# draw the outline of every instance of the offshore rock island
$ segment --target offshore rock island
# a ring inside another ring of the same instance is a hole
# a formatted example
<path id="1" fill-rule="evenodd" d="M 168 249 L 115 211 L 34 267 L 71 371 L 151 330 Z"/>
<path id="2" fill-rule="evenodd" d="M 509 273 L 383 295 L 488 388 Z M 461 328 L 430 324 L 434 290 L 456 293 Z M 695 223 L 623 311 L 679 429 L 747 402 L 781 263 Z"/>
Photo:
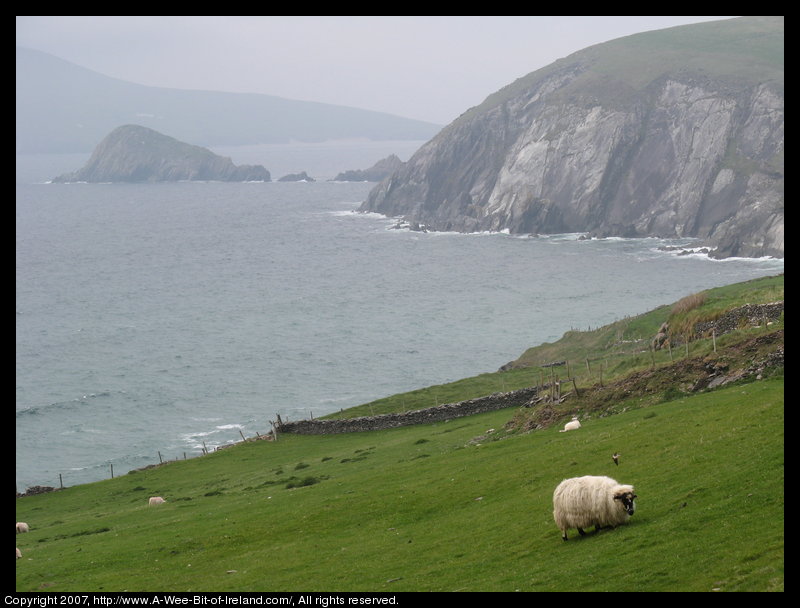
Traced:
<path id="1" fill-rule="evenodd" d="M 270 171 L 259 165 L 234 165 L 230 158 L 220 156 L 203 147 L 184 143 L 149 128 L 137 125 L 124 125 L 113 130 L 98 144 L 86 165 L 80 170 L 53 178 L 53 183 L 88 182 L 164 182 L 187 181 L 223 181 L 228 182 L 271 181 Z"/>
<path id="2" fill-rule="evenodd" d="M 468 110 L 417 151 L 410 160 L 374 188 L 359 210 L 375 212 L 435 231 L 507 231 L 513 234 L 549 234 L 579 232 L 596 237 L 698 238 L 714 257 L 784 257 L 784 17 L 744 17 L 641 33 L 586 48 L 522 78 L 489 96 L 481 105 Z"/>
<path id="3" fill-rule="evenodd" d="M 382 159 L 370 168 L 362 170 L 350 170 L 339 173 L 332 181 L 379 182 L 386 178 L 404 166 L 404 162 L 397 156 L 393 154 L 383 159 Z"/>

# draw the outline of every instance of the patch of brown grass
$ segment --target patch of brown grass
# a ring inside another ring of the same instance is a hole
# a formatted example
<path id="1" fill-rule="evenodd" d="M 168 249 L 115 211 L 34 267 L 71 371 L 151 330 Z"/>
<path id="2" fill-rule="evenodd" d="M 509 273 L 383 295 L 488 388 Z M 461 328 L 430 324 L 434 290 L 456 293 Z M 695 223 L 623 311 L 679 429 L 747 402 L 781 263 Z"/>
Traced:
<path id="1" fill-rule="evenodd" d="M 677 315 L 685 313 L 702 306 L 706 301 L 706 292 L 700 292 L 684 297 L 674 304 L 671 311 L 672 315 Z"/>

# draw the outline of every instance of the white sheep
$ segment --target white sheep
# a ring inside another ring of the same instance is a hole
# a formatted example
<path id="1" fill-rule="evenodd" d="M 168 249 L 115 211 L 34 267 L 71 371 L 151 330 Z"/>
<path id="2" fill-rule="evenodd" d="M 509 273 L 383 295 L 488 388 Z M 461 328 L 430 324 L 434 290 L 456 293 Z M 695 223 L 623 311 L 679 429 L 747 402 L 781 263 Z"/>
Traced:
<path id="1" fill-rule="evenodd" d="M 23 522 L 17 522 L 16 525 L 16 533 L 24 533 L 29 532 L 29 526 L 27 523 Z"/>
<path id="2" fill-rule="evenodd" d="M 148 506 L 151 506 L 161 504 L 167 502 L 162 497 L 158 496 L 156 497 L 150 497 L 149 499 Z"/>
<path id="3" fill-rule="evenodd" d="M 554 517 L 555 523 L 562 532 L 562 539 L 567 541 L 567 530 L 576 527 L 580 535 L 585 535 L 584 528 L 594 525 L 596 531 L 603 527 L 615 527 L 626 522 L 635 512 L 635 495 L 633 485 L 622 485 L 612 478 L 601 476 L 585 476 L 562 480 L 553 493 Z"/>
<path id="4" fill-rule="evenodd" d="M 22 556 L 22 554 L 19 548 L 16 548 L 16 559 L 20 559 Z"/>
<path id="5" fill-rule="evenodd" d="M 571 430 L 575 430 L 581 428 L 581 425 L 577 417 L 573 417 L 571 421 L 565 424 L 564 429 L 558 432 L 566 432 Z"/>

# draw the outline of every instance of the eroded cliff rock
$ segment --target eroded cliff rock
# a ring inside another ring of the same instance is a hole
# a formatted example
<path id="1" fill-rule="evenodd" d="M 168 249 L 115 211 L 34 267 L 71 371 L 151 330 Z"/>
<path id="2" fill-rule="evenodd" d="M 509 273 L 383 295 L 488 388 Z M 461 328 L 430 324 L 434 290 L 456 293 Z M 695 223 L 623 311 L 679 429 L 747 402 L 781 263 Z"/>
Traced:
<path id="1" fill-rule="evenodd" d="M 584 232 L 596 236 L 698 237 L 711 246 L 716 256 L 783 256 L 784 108 L 783 57 L 783 18 L 748 17 L 644 33 L 588 48 L 527 76 L 491 96 L 483 104 L 464 113 L 371 192 L 360 210 L 378 212 L 435 230 L 469 232 L 506 230 L 512 233 Z"/>

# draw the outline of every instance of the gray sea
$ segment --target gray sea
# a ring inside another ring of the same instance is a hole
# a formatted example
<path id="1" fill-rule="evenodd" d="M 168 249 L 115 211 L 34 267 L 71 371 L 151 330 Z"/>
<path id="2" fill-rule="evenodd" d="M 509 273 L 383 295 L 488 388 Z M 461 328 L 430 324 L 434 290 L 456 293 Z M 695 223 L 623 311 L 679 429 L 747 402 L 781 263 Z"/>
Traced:
<path id="1" fill-rule="evenodd" d="M 421 142 L 337 142 L 213 150 L 239 163 L 263 163 L 277 178 L 305 170 L 318 181 L 309 183 L 49 184 L 47 179 L 82 166 L 88 155 L 17 157 L 16 204 L 16 490 L 36 485 L 69 486 L 103 479 L 164 460 L 189 457 L 270 429 L 269 420 L 315 417 L 400 392 L 493 371 L 534 345 L 559 339 L 566 330 L 595 327 L 669 303 L 702 289 L 783 272 L 782 259 L 711 260 L 702 255 L 679 256 L 659 250 L 662 245 L 692 245 L 690 240 L 630 239 L 580 240 L 577 234 L 525 237 L 497 234 L 418 233 L 396 228 L 392 218 L 354 212 L 375 184 L 327 181 L 342 170 L 366 168 L 393 152 L 406 161 Z"/>

